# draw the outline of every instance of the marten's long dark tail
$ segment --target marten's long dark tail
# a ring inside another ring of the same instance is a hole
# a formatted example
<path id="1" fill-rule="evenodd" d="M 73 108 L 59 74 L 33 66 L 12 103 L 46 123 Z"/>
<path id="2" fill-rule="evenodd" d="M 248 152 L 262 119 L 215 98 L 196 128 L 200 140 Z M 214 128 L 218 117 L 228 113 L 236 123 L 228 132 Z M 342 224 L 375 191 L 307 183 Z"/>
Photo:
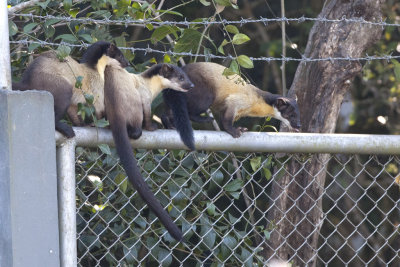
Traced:
<path id="1" fill-rule="evenodd" d="M 163 120 L 164 127 L 169 128 L 175 127 L 179 134 L 181 139 L 186 146 L 191 150 L 195 150 L 194 135 L 193 131 L 189 117 L 186 98 L 185 93 L 170 89 L 164 89 L 163 92 L 163 97 L 166 108 L 166 111 L 163 115 L 162 122 Z"/>
<path id="2" fill-rule="evenodd" d="M 150 208 L 156 215 L 171 235 L 174 238 L 179 241 L 182 241 L 183 237 L 182 231 L 180 230 L 169 215 L 164 209 L 154 195 L 144 180 L 141 174 L 130 143 L 126 127 L 122 122 L 115 121 L 114 123 L 110 124 L 114 140 L 118 154 L 119 154 L 120 160 L 130 181 L 134 187 L 139 193 L 140 195 Z"/>

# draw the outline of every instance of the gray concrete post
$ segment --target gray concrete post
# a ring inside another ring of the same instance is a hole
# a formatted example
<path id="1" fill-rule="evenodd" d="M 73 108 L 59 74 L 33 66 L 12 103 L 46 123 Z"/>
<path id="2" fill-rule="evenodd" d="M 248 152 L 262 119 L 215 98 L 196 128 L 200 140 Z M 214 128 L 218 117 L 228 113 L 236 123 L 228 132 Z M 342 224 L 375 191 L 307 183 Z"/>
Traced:
<path id="1" fill-rule="evenodd" d="M 57 202 L 57 183 L 56 156 L 53 99 L 49 93 L 41 91 L 28 91 L 24 92 L 0 90 L 0 225 L 0 265 L 9 267 L 60 266 L 58 217 Z"/>
<path id="2" fill-rule="evenodd" d="M 10 65 L 11 67 L 10 56 L 9 35 L 8 20 L 7 1 L 2 1 L 0 4 L 0 52 L 1 50 L 0 57 L 0 89 L 6 89 L 11 90 L 11 70 Z"/>

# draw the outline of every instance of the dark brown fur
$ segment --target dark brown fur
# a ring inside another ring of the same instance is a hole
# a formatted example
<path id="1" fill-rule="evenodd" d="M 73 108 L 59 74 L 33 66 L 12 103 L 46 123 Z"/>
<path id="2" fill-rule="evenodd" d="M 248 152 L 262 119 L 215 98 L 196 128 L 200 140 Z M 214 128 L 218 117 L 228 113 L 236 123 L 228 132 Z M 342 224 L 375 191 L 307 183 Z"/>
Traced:
<path id="1" fill-rule="evenodd" d="M 141 174 L 136 161 L 130 144 L 129 137 L 136 139 L 140 137 L 142 133 L 142 122 L 146 130 L 154 130 L 151 121 L 151 103 L 154 98 L 162 89 L 172 86 L 177 90 L 184 89 L 190 89 L 193 85 L 182 70 L 174 66 L 165 64 L 161 65 L 156 65 L 140 75 L 131 74 L 117 65 L 111 64 L 106 67 L 105 72 L 105 85 L 104 87 L 106 112 L 110 125 L 118 154 L 129 179 L 134 187 L 167 229 L 172 236 L 180 242 L 183 237 L 182 231 L 175 224 L 148 187 Z"/>
<path id="2" fill-rule="evenodd" d="M 187 128 L 190 122 L 183 122 L 187 125 L 174 125 L 172 115 L 173 113 L 170 109 L 179 98 L 184 98 L 187 104 L 187 111 L 181 111 L 188 113 L 190 120 L 198 122 L 207 122 L 213 120 L 209 117 L 200 115 L 206 112 L 208 108 L 212 109 L 213 113 L 219 115 L 222 124 L 222 128 L 234 137 L 238 137 L 248 129 L 240 127 L 233 127 L 233 122 L 244 116 L 255 117 L 264 117 L 268 116 L 276 118 L 283 121 L 296 131 L 300 128 L 300 119 L 298 107 L 295 99 L 288 98 L 263 91 L 250 84 L 244 84 L 237 75 L 226 77 L 222 74 L 225 67 L 215 63 L 205 62 L 200 63 L 194 63 L 186 65 L 183 69 L 195 85 L 193 89 L 184 94 L 179 92 L 167 91 L 164 94 L 164 98 L 167 108 L 162 118 L 164 126 L 168 128 Z M 181 135 L 181 139 L 190 139 L 189 137 L 185 137 Z M 182 116 L 182 114 L 173 116 L 176 117 Z"/>
<path id="3" fill-rule="evenodd" d="M 79 63 L 70 57 L 66 57 L 64 61 L 59 60 L 55 51 L 50 51 L 43 53 L 30 64 L 23 74 L 22 78 L 20 83 L 13 83 L 13 90 L 33 90 L 31 89 L 44 90 L 50 92 L 54 98 L 55 123 L 56 129 L 69 138 L 75 135 L 71 126 L 60 121 L 67 112 L 74 126 L 83 124 L 77 114 L 77 103 L 85 103 L 84 93 L 95 96 L 94 104 L 97 118 L 104 116 L 104 68 L 110 58 L 114 58 L 118 60 L 122 66 L 127 66 L 128 62 L 123 56 L 120 50 L 114 45 L 107 42 L 100 41 L 90 46 L 83 55 L 83 63 Z M 75 84 L 78 76 L 83 76 L 82 89 L 76 88 Z"/>

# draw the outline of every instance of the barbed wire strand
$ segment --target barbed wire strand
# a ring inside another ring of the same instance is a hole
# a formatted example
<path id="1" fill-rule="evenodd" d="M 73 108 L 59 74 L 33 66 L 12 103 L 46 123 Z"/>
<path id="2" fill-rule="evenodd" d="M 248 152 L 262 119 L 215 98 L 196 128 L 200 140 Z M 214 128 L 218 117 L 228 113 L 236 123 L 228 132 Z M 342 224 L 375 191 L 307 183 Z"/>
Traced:
<path id="1" fill-rule="evenodd" d="M 331 19 L 323 17 L 315 17 L 317 18 L 309 17 L 291 18 L 283 17 L 269 18 L 261 17 L 258 19 L 251 19 L 229 20 L 209 21 L 211 20 L 195 21 L 184 21 L 160 21 L 151 19 L 137 20 L 128 19 L 124 20 L 114 20 L 106 18 L 101 20 L 90 18 L 76 18 L 72 17 L 48 15 L 44 16 L 31 14 L 11 14 L 14 16 L 27 17 L 33 19 L 41 19 L 43 20 L 56 19 L 60 21 L 71 22 L 78 22 L 88 24 L 101 24 L 122 25 L 129 26 L 133 24 L 138 24 L 144 26 L 147 24 L 151 24 L 160 26 L 164 25 L 179 26 L 204 25 L 215 24 L 239 24 L 241 25 L 249 23 L 263 23 L 265 24 L 279 22 L 287 22 L 285 23 L 294 22 L 301 23 L 310 21 L 315 22 L 316 21 L 330 23 L 354 23 L 365 24 L 373 26 L 394 27 L 400 27 L 400 23 L 388 23 L 383 20 L 379 21 L 368 21 L 363 18 L 347 18 L 344 16 L 339 19 Z"/>
<path id="2" fill-rule="evenodd" d="M 264 61 L 268 62 L 275 61 L 286 61 L 284 62 L 294 61 L 304 63 L 308 62 L 335 61 L 362 61 L 383 60 L 400 59 L 400 56 L 385 55 L 379 56 L 371 56 L 367 55 L 364 57 L 338 57 L 316 58 L 307 58 L 303 54 L 301 58 L 285 57 L 248 57 L 253 61 Z M 147 47 L 148 48 L 125 47 L 119 47 L 119 49 L 124 50 L 129 50 L 134 53 L 136 51 L 140 51 L 146 54 L 151 53 L 156 53 L 164 55 L 182 56 L 199 57 L 203 57 L 209 59 L 234 59 L 236 58 L 230 55 L 226 56 L 222 56 L 211 54 L 197 54 L 189 52 L 174 52 L 170 50 L 164 51 Z M 87 48 L 90 44 L 86 43 L 78 44 L 73 44 L 65 42 L 58 43 L 54 43 L 40 40 L 36 41 L 24 39 L 25 40 L 11 41 L 10 40 L 10 44 L 20 44 L 24 45 L 37 44 L 41 46 L 48 46 L 57 47 L 61 45 L 69 46 L 70 47 Z"/>

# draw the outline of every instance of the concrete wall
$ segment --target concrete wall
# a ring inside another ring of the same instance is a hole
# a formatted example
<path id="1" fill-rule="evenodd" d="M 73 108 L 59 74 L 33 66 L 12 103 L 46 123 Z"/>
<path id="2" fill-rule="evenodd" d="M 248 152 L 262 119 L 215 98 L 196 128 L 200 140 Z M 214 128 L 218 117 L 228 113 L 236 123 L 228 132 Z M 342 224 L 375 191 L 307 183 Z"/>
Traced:
<path id="1" fill-rule="evenodd" d="M 0 225 L 0 266 L 14 267 L 37 266 L 60 266 L 59 253 L 59 234 L 58 225 L 56 154 L 53 102 L 52 96 L 48 92 L 30 91 L 24 92 L 0 90 Z"/>

